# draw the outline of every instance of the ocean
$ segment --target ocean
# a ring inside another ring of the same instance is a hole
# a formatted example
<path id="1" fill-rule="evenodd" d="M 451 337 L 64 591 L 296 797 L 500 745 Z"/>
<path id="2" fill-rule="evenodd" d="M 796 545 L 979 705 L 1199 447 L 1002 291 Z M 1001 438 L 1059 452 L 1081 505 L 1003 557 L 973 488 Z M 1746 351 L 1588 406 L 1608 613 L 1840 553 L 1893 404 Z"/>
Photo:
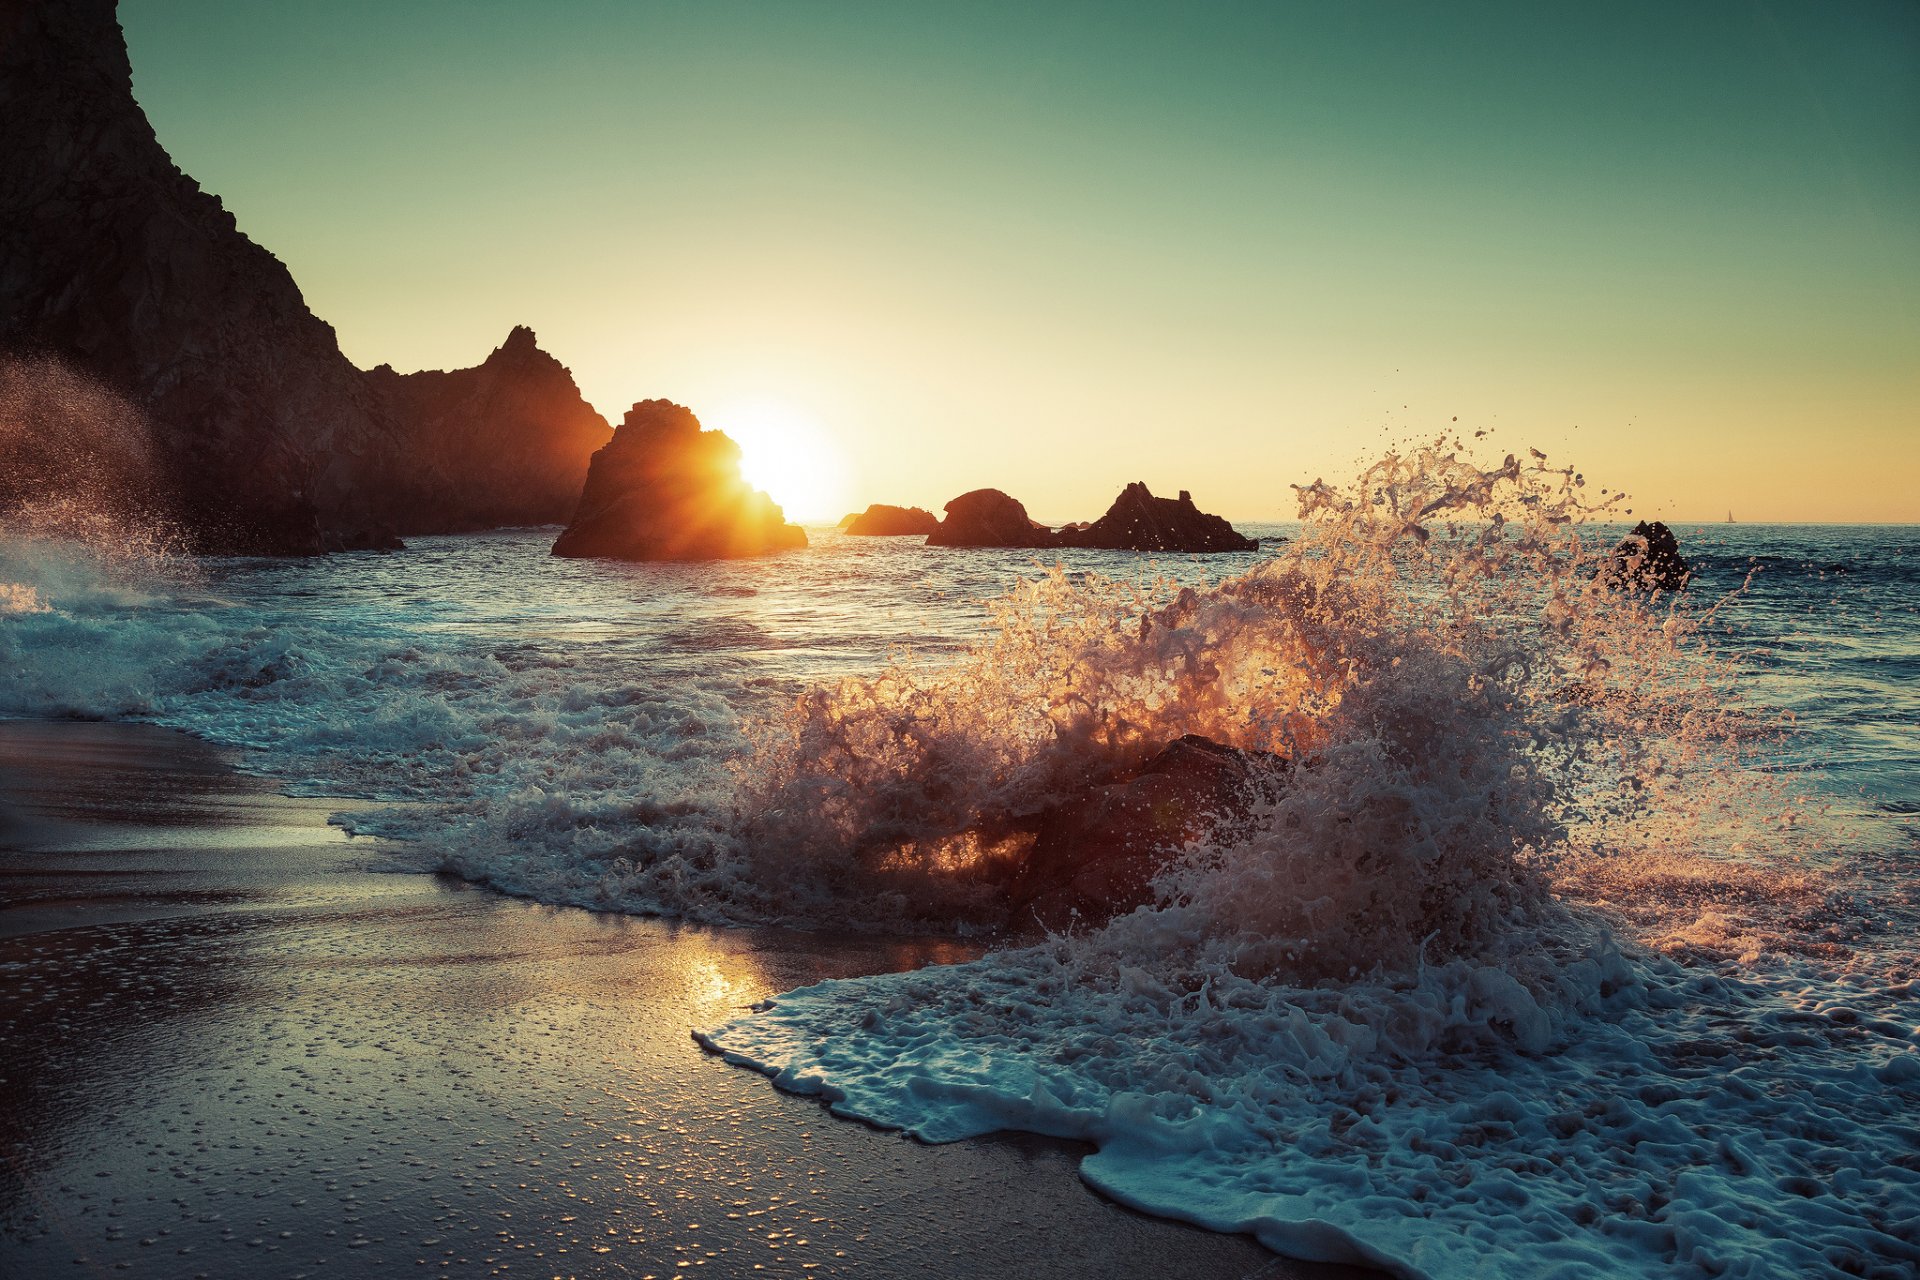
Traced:
<path id="1" fill-rule="evenodd" d="M 713 1050 L 860 1118 L 940 1142 L 1010 1128 L 1092 1141 L 1083 1178 L 1141 1210 L 1255 1236 L 1291 1257 L 1368 1262 L 1407 1276 L 1911 1275 L 1920 1257 L 1920 527 L 1675 525 L 1695 577 L 1680 600 L 1604 586 L 1618 511 L 1582 524 L 1562 473 L 1472 472 L 1435 458 L 1308 498 L 1307 523 L 1248 527 L 1261 551 L 1209 557 L 942 549 L 813 529 L 807 550 L 718 565 L 554 560 L 551 528 L 414 539 L 404 552 L 294 560 L 197 560 L 115 545 L 16 540 L 0 546 L 0 716 L 139 720 L 191 730 L 297 793 L 373 800 L 339 819 L 382 843 L 383 866 L 439 870 L 547 903 L 701 920 L 965 936 L 981 959 L 797 990 L 722 1026 L 687 1028 Z M 1170 863 L 1146 908 L 1049 935 L 997 909 L 986 867 L 1020 850 L 981 847 L 980 820 L 1024 811 L 1189 731 L 1291 761 L 1255 832 Z"/>

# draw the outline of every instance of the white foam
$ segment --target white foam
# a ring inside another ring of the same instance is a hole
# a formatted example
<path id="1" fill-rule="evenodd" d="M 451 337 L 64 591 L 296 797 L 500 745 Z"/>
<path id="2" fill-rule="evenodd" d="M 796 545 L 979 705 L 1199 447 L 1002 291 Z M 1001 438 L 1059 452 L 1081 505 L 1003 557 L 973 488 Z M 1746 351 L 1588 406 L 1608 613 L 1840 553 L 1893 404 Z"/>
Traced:
<path id="1" fill-rule="evenodd" d="M 1396 1274 L 1438 1277 L 1910 1275 L 1920 1257 L 1919 1000 L 1910 984 L 1873 985 L 1790 968 L 1764 973 L 1691 969 L 1594 945 L 1543 996 L 1501 969 L 1457 961 L 1402 980 L 1291 988 L 1153 963 L 1127 939 L 1060 941 L 970 964 L 807 987 L 701 1038 L 730 1059 L 768 1072 L 782 1088 L 825 1096 L 835 1111 L 941 1142 L 1008 1128 L 1086 1140 L 1100 1148 L 1081 1165 L 1086 1181 L 1130 1206 L 1223 1231 L 1245 1231 L 1290 1257 L 1375 1264 Z M 1122 932 L 1137 937 L 1150 925 L 1145 912 Z"/>

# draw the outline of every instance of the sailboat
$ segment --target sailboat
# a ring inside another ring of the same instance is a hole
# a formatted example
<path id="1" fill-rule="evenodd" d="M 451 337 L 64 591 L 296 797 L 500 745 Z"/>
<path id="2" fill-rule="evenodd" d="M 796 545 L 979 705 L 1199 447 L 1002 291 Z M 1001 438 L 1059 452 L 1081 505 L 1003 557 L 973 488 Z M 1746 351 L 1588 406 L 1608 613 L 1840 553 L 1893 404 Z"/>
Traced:
<path id="1" fill-rule="evenodd" d="M 1731 524 L 1736 522 L 1732 513 L 1729 509 L 1725 522 Z"/>

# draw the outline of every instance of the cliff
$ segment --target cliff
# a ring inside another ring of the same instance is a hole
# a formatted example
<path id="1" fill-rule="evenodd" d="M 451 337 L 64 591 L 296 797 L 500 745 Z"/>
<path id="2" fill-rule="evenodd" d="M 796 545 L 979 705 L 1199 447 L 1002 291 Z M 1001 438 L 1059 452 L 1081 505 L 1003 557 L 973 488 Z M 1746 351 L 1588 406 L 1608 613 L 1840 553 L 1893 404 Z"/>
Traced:
<path id="1" fill-rule="evenodd" d="M 405 483 L 415 494 L 393 518 L 402 533 L 565 522 L 573 514 L 592 455 L 611 440 L 612 428 L 582 397 L 568 369 L 540 347 L 532 330 L 519 325 L 481 365 L 469 369 L 398 374 L 383 364 L 365 375 L 405 427 Z"/>
<path id="2" fill-rule="evenodd" d="M 203 551 L 303 553 L 390 541 L 392 530 L 453 530 L 499 522 L 564 519 L 593 446 L 589 407 L 557 392 L 556 363 L 531 360 L 532 338 L 513 339 L 482 367 L 451 375 L 364 374 L 341 353 L 333 329 L 310 312 L 284 264 L 240 232 L 231 213 L 172 163 L 133 96 L 131 71 L 113 0 L 8 0 L 0 9 L 0 292 L 0 352 L 58 360 L 133 401 L 151 421 L 159 495 Z M 534 376 L 524 392 L 508 385 L 523 364 Z"/>
<path id="3" fill-rule="evenodd" d="M 617 558 L 631 560 L 696 560 L 753 556 L 807 545 L 804 530 L 785 521 L 782 510 L 764 493 L 751 488 L 739 476 L 740 447 L 722 432 L 705 430 L 686 407 L 658 398 L 634 404 L 609 443 L 593 455 L 575 517 L 551 550 L 555 556 Z"/>

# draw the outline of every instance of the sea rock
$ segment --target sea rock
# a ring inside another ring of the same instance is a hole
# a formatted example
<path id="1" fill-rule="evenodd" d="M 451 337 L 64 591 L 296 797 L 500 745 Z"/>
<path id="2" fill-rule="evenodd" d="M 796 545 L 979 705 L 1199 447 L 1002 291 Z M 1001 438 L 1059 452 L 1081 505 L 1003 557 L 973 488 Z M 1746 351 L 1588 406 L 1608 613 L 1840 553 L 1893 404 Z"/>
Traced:
<path id="1" fill-rule="evenodd" d="M 131 69 L 113 0 L 16 0 L 0 8 L 0 352 L 58 361 L 136 405 L 151 423 L 156 493 L 201 551 L 299 553 L 508 521 L 562 521 L 569 514 L 590 454 L 609 434 L 558 365 L 517 334 L 479 369 L 434 377 L 363 372 L 344 356 L 329 325 L 312 315 L 284 264 L 239 231 L 233 215 L 171 162 L 132 93 Z"/>
<path id="2" fill-rule="evenodd" d="M 1062 927 L 1073 918 L 1096 924 L 1151 901 L 1151 879 L 1192 841 L 1221 837 L 1248 818 L 1255 800 L 1285 775 L 1281 757 L 1244 751 L 1194 734 L 1177 739 L 1136 770 L 1088 788 L 1040 816 L 1032 848 L 1008 890 L 1011 918 L 1017 925 L 1035 919 L 1048 927 Z"/>
<path id="3" fill-rule="evenodd" d="M 593 455 L 574 519 L 552 547 L 554 556 L 605 557 L 631 560 L 696 560 L 753 556 L 807 545 L 804 530 L 786 522 L 782 511 L 765 493 L 752 489 L 739 476 L 740 447 L 722 432 L 704 430 L 691 410 L 665 399 L 635 403 L 609 443 Z"/>
<path id="4" fill-rule="evenodd" d="M 903 507 L 886 504 L 872 504 L 863 512 L 849 517 L 840 527 L 850 535 L 877 536 L 931 535 L 940 523 L 939 518 L 926 510 L 916 507 Z"/>
<path id="5" fill-rule="evenodd" d="M 951 547 L 1048 547 L 1057 545 L 1051 528 L 1029 519 L 1023 504 L 997 489 L 979 489 L 961 495 L 944 505 L 945 517 L 927 538 L 927 545 Z"/>
<path id="6" fill-rule="evenodd" d="M 1259 541 L 1239 535 L 1225 519 L 1198 510 L 1188 491 L 1182 490 L 1176 500 L 1153 496 L 1144 483 L 1137 482 L 1127 485 L 1103 516 L 1089 525 L 1062 529 L 1058 535 L 1059 544 L 1080 547 L 1158 552 L 1211 553 L 1255 550 Z"/>
<path id="7" fill-rule="evenodd" d="M 1685 586 L 1691 574 L 1690 565 L 1680 553 L 1676 537 L 1665 523 L 1641 521 L 1615 549 L 1606 572 L 1616 582 L 1642 590 L 1676 591 Z"/>

